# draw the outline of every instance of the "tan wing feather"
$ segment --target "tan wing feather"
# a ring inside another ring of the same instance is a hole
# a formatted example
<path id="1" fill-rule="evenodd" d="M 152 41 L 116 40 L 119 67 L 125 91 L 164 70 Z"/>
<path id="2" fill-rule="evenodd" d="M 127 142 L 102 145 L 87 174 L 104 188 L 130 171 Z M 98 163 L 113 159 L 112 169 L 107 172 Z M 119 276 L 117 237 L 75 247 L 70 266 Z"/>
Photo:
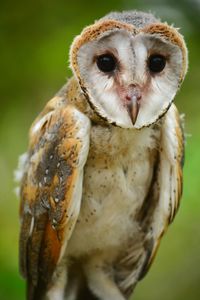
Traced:
<path id="1" fill-rule="evenodd" d="M 165 118 L 164 122 L 162 126 L 161 141 L 161 146 L 159 158 L 158 173 L 156 183 L 154 183 L 156 191 L 153 195 L 157 195 L 157 204 L 153 216 L 151 223 L 152 223 L 152 237 L 154 242 L 150 257 L 148 261 L 147 268 L 149 267 L 155 255 L 163 235 L 167 229 L 168 225 L 172 222 L 177 212 L 179 206 L 182 193 L 183 178 L 182 176 L 183 172 L 184 154 L 184 136 L 180 117 L 178 112 L 174 104 L 173 104 L 170 109 Z"/>
<path id="2" fill-rule="evenodd" d="M 163 235 L 174 218 L 178 209 L 182 193 L 182 172 L 184 156 L 184 138 L 180 116 L 174 104 L 173 104 L 166 115 L 162 125 L 161 134 L 160 152 L 156 168 L 156 177 L 150 189 L 148 202 L 153 204 L 153 211 L 151 216 L 147 215 L 143 222 L 144 222 L 143 227 L 148 226 L 152 229 L 149 232 L 147 229 L 147 238 L 150 242 L 146 244 L 146 251 L 148 252 L 148 256 L 143 267 L 140 277 L 141 278 L 145 275 L 151 264 L 155 256 Z"/>
<path id="3" fill-rule="evenodd" d="M 79 212 L 82 193 L 82 186 L 83 168 L 87 157 L 89 146 L 89 130 L 90 126 L 87 118 L 72 106 L 68 105 L 63 105 L 60 97 L 55 97 L 46 107 L 44 111 L 36 120 L 31 128 L 30 135 L 30 143 L 26 168 L 22 181 L 21 188 L 21 203 L 20 210 L 21 222 L 20 245 L 20 268 L 22 275 L 28 280 L 28 299 L 40 299 L 42 294 L 50 283 L 53 273 L 58 262 L 61 258 L 77 219 Z"/>
<path id="4" fill-rule="evenodd" d="M 157 157 L 154 168 L 154 173 L 149 191 L 142 208 L 138 216 L 138 222 L 141 229 L 141 236 L 138 241 L 135 241 L 126 252 L 124 256 L 117 262 L 118 266 L 119 287 L 128 298 L 138 280 L 142 279 L 148 270 L 154 258 L 162 237 L 170 223 L 173 220 L 178 208 L 182 192 L 182 171 L 184 155 L 184 140 L 180 117 L 176 108 L 175 105 L 172 105 L 165 117 L 161 126 L 161 134 L 160 149 L 157 154 Z"/>

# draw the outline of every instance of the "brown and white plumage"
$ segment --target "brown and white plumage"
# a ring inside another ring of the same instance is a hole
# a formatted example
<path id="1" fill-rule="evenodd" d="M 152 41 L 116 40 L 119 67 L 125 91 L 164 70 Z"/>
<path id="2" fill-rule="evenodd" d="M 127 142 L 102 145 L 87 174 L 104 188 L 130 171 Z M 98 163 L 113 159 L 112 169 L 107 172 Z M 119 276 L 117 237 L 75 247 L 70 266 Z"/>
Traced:
<path id="1" fill-rule="evenodd" d="M 70 60 L 74 75 L 57 95 L 50 101 L 31 127 L 29 148 L 22 170 L 20 215 L 21 219 L 20 248 L 20 271 L 27 281 L 27 299 L 43 299 L 47 298 L 52 300 L 77 299 L 123 300 L 128 298 L 137 282 L 144 276 L 154 257 L 162 236 L 173 219 L 178 208 L 182 190 L 182 171 L 184 144 L 180 118 L 176 108 L 172 101 L 185 75 L 187 68 L 187 50 L 183 39 L 176 29 L 155 19 L 153 15 L 135 12 L 110 14 L 84 30 L 75 40 L 71 48 Z M 113 72 L 102 72 L 98 68 L 98 57 L 108 53 L 113 56 L 116 66 Z M 164 69 L 158 72 L 149 71 L 149 60 L 154 54 L 165 59 Z"/>

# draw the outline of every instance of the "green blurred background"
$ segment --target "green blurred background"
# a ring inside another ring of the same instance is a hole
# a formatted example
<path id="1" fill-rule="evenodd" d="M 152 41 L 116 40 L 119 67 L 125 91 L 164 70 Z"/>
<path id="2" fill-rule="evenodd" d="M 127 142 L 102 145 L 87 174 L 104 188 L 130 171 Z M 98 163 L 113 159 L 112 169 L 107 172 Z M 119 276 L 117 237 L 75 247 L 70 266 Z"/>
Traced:
<path id="1" fill-rule="evenodd" d="M 75 35 L 79 33 L 82 28 L 112 10 L 139 9 L 154 12 L 164 20 L 175 24 L 185 36 L 189 50 L 190 64 L 189 72 L 181 90 L 176 97 L 176 102 L 180 112 L 185 113 L 187 138 L 186 143 L 186 163 L 184 173 L 184 194 L 179 212 L 175 221 L 164 238 L 154 264 L 145 279 L 137 286 L 134 299 L 141 300 L 161 300 L 200 300 L 200 203 L 199 199 L 200 191 L 200 152 L 200 101 L 199 97 L 200 81 L 200 62 L 199 58 L 200 32 L 200 0 L 183 1 L 121 0 L 93 1 L 89 0 L 63 1 L 7 1 L 0 4 L 0 51 L 1 71 L 0 88 L 1 92 L 0 103 L 0 259 L 0 300 L 24 300 L 25 285 L 18 273 L 18 233 L 19 229 L 18 212 L 18 201 L 14 193 L 13 171 L 16 167 L 18 156 L 25 151 L 27 144 L 27 135 L 30 124 L 44 105 L 64 83 L 67 77 L 71 76 L 71 72 L 68 67 L 68 55 L 69 47 Z"/>

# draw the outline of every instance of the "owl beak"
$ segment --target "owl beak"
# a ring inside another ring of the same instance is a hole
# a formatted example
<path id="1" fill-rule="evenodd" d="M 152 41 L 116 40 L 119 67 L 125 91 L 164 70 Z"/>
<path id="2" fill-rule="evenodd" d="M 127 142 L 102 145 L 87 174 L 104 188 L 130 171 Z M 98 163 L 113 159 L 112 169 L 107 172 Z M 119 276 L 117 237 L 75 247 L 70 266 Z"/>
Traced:
<path id="1" fill-rule="evenodd" d="M 139 111 L 140 105 L 140 101 L 142 97 L 141 90 L 138 86 L 134 85 L 130 85 L 129 88 L 128 92 L 126 96 L 126 104 L 127 110 L 131 119 L 133 125 L 135 124 Z"/>
<path id="2" fill-rule="evenodd" d="M 127 110 L 131 119 L 133 126 L 135 123 L 138 115 L 140 104 L 139 106 L 139 102 L 136 96 L 133 96 L 129 102 L 127 104 Z"/>

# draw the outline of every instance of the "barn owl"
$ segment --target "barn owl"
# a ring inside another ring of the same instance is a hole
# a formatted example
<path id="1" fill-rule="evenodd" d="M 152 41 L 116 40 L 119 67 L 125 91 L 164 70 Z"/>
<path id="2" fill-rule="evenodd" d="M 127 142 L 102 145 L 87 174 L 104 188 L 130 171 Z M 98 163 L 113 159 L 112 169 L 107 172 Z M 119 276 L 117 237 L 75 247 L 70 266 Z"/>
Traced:
<path id="1" fill-rule="evenodd" d="M 70 51 L 70 65 L 74 75 L 59 92 L 47 104 L 44 109 L 36 119 L 30 129 L 29 148 L 21 163 L 20 214 L 21 226 L 19 243 L 20 263 L 20 270 L 27 283 L 27 300 L 33 300 L 86 300 L 122 300 L 129 299 L 138 281 L 142 279 L 148 270 L 154 258 L 162 237 L 177 212 L 182 190 L 182 174 L 184 141 L 180 117 L 173 100 L 187 72 L 187 49 L 183 38 L 176 28 L 160 21 L 151 14 L 136 11 L 111 13 L 87 27 L 74 39 Z"/>

